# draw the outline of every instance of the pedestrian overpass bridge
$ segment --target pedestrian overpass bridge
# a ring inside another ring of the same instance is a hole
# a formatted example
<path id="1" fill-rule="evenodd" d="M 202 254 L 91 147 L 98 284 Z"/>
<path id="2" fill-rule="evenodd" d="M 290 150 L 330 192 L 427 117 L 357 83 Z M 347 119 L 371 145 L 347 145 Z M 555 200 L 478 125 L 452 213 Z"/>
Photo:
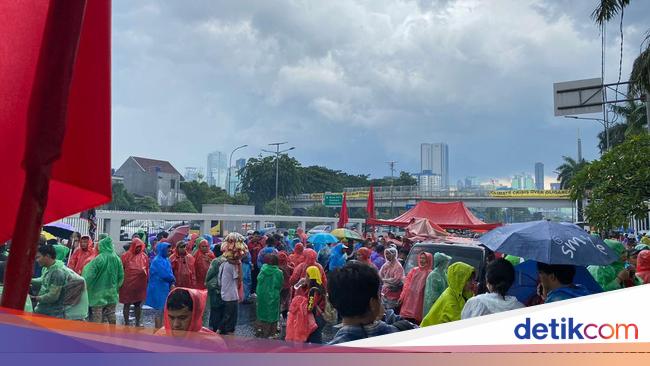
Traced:
<path id="1" fill-rule="evenodd" d="M 434 202 L 445 202 L 462 201 L 468 208 L 533 208 L 549 210 L 566 208 L 570 209 L 574 207 L 574 201 L 570 199 L 569 192 L 565 190 L 557 191 L 548 190 L 502 191 L 475 190 L 461 191 L 428 191 L 420 190 L 418 186 L 397 186 L 392 189 L 387 186 L 374 188 L 374 199 L 376 208 L 387 208 L 392 206 L 405 208 L 413 206 L 419 201 L 426 200 Z M 323 205 L 331 207 L 340 207 L 343 193 L 326 193 L 299 194 L 288 199 L 292 209 L 306 209 L 315 205 Z M 349 188 L 345 190 L 348 207 L 366 207 L 369 188 Z"/>

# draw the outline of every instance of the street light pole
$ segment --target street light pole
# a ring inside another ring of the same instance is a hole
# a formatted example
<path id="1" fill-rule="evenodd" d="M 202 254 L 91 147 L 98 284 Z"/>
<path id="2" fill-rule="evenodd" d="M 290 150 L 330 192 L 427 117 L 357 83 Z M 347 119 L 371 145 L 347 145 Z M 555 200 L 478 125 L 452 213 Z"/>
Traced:
<path id="1" fill-rule="evenodd" d="M 246 147 L 249 146 L 245 144 L 237 147 L 235 149 L 234 148 L 230 154 L 228 167 L 227 178 L 227 191 L 228 195 L 231 195 L 231 189 L 230 191 L 231 181 L 231 176 L 232 158 L 233 154 L 238 150 Z"/>
<path id="2" fill-rule="evenodd" d="M 393 200 L 393 193 L 394 173 L 394 167 L 397 162 L 398 161 L 388 161 L 390 162 L 386 162 L 390 167 L 391 172 L 390 193 L 390 213 L 392 218 L 394 216 L 393 209 L 394 205 Z"/>
<path id="3" fill-rule="evenodd" d="M 275 215 L 278 216 L 278 198 L 279 176 L 279 158 L 280 154 L 296 149 L 293 147 L 280 151 L 280 146 L 289 142 L 279 142 L 277 143 L 271 143 L 268 145 L 276 147 L 276 151 L 273 151 L 262 149 L 262 151 L 276 155 L 276 166 L 275 189 Z"/>
<path id="4" fill-rule="evenodd" d="M 573 116 L 563 116 L 566 118 L 584 120 L 588 120 L 597 121 L 603 126 L 605 134 L 606 142 L 606 152 L 609 151 L 610 147 L 609 130 L 607 121 L 603 119 L 594 118 L 590 118 Z"/>

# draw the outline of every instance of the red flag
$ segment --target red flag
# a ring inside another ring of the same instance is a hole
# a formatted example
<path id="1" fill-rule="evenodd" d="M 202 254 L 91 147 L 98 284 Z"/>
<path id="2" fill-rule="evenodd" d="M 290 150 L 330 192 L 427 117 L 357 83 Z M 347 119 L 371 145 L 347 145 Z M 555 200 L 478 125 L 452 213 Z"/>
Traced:
<path id="1" fill-rule="evenodd" d="M 110 168 L 110 1 L 62 0 L 10 0 L 0 2 L 0 33 L 3 37 L 0 51 L 0 154 L 3 158 L 6 179 L 0 180 L 0 242 L 12 237 L 12 247 L 7 266 L 2 306 L 22 309 L 31 277 L 41 225 L 110 201 L 111 191 Z M 92 150 L 79 148 L 92 145 Z"/>
<path id="2" fill-rule="evenodd" d="M 368 218 L 372 218 L 373 219 L 377 217 L 375 217 L 374 196 L 374 190 L 372 186 L 370 186 L 370 188 L 367 200 L 367 205 L 366 209 L 368 214 Z"/>
<path id="3" fill-rule="evenodd" d="M 336 227 L 340 228 L 344 228 L 347 223 L 349 218 L 348 214 L 347 205 L 346 194 L 344 191 L 343 196 L 343 198 L 341 210 L 339 217 L 338 226 Z"/>

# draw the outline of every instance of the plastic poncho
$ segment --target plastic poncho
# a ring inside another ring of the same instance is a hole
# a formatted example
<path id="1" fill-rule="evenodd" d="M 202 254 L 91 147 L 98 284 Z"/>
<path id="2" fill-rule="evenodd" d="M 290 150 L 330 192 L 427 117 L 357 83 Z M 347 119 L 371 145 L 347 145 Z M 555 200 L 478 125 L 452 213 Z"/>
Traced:
<path id="1" fill-rule="evenodd" d="M 116 255 L 111 237 L 106 237 L 99 242 L 98 255 L 85 266 L 81 275 L 85 278 L 88 292 L 89 306 L 91 307 L 117 304 L 119 299 L 119 290 L 123 283 L 124 277 L 124 271 L 120 257 Z"/>
<path id="2" fill-rule="evenodd" d="M 521 263 L 521 258 L 517 256 L 511 255 L 507 255 L 503 258 L 508 261 L 514 266 L 515 266 Z"/>
<path id="3" fill-rule="evenodd" d="M 422 319 L 424 294 L 426 279 L 432 269 L 433 261 L 433 257 L 430 253 L 424 252 L 426 258 L 422 260 L 420 255 L 418 255 L 418 267 L 413 268 L 407 275 L 403 289 L 400 298 L 401 305 L 400 316 L 404 318 L 409 318 L 414 319 L 419 323 Z"/>
<path id="4" fill-rule="evenodd" d="M 331 250 L 330 254 L 329 259 L 328 269 L 330 272 L 336 269 L 344 266 L 346 262 L 346 255 L 343 250 L 343 244 L 341 243 L 336 244 Z"/>
<path id="5" fill-rule="evenodd" d="M 149 276 L 149 258 L 145 250 L 145 245 L 140 239 L 134 238 L 131 243 L 129 250 L 122 255 L 121 260 L 124 273 L 124 281 L 119 292 L 119 302 L 123 304 L 132 304 L 146 300 L 146 293 Z M 136 248 L 141 248 L 141 251 L 136 255 Z"/>
<path id="6" fill-rule="evenodd" d="M 192 318 L 189 326 L 187 330 L 189 336 L 189 332 L 196 332 L 214 335 L 215 339 L 217 339 L 221 342 L 223 341 L 212 331 L 210 329 L 203 327 L 202 318 L 206 306 L 207 296 L 207 292 L 204 290 L 193 289 L 189 288 L 177 287 L 170 292 L 170 294 L 176 291 L 183 290 L 188 291 L 192 300 Z M 164 327 L 157 331 L 155 335 L 162 335 L 173 336 L 171 324 L 169 321 L 167 308 L 165 305 L 164 312 Z"/>
<path id="7" fill-rule="evenodd" d="M 362 263 L 374 266 L 370 259 L 372 252 L 369 248 L 363 247 L 362 247 L 357 251 L 357 255 L 356 257 L 357 261 L 362 262 Z"/>
<path id="8" fill-rule="evenodd" d="M 64 265 L 63 261 L 58 260 L 51 266 L 42 268 L 41 277 L 32 280 L 33 283 L 39 283 L 41 285 L 38 296 L 42 297 L 34 309 L 34 313 L 46 315 L 73 320 L 84 320 L 88 314 L 88 296 L 84 279 L 73 271 Z M 51 290 L 56 287 L 61 287 L 60 295 L 57 297 L 52 296 Z"/>
<path id="9" fill-rule="evenodd" d="M 196 278 L 194 288 L 201 289 L 206 289 L 205 283 L 205 279 L 209 268 L 211 263 L 215 259 L 215 255 L 209 250 L 209 244 L 207 240 L 201 239 L 198 245 L 198 249 L 194 257 L 195 263 L 194 261 L 195 274 Z"/>
<path id="10" fill-rule="evenodd" d="M 197 239 L 199 238 L 199 235 L 195 233 L 194 233 L 190 235 L 190 238 L 187 244 L 186 248 L 187 252 L 192 254 L 192 256 L 198 247 Z"/>
<path id="11" fill-rule="evenodd" d="M 285 341 L 304 342 L 308 339 L 309 335 L 317 329 L 318 327 L 313 314 L 308 308 L 308 297 L 301 295 L 296 295 L 292 300 L 290 305 L 287 319 Z"/>
<path id="12" fill-rule="evenodd" d="M 377 270 L 381 269 L 382 267 L 386 262 L 386 260 L 383 255 L 375 251 L 374 250 L 370 258 L 372 263 L 373 263 Z M 382 252 L 383 254 L 383 249 Z"/>
<path id="13" fill-rule="evenodd" d="M 429 326 L 439 324 L 460 320 L 462 310 L 467 299 L 474 295 L 470 292 L 464 293 L 465 285 L 471 278 L 475 270 L 471 265 L 461 262 L 457 262 L 449 266 L 448 271 L 448 287 L 437 300 L 424 318 L 421 323 L 421 327 Z"/>
<path id="14" fill-rule="evenodd" d="M 297 266 L 305 261 L 304 250 L 304 244 L 301 243 L 297 243 L 294 248 L 294 253 L 293 253 L 289 256 L 289 260 L 295 269 Z"/>
<path id="15" fill-rule="evenodd" d="M 329 261 L 331 253 L 331 249 L 329 245 L 326 245 L 322 247 L 322 248 L 318 253 L 317 257 L 317 261 L 323 268 L 327 268 L 328 266 Z"/>
<path id="16" fill-rule="evenodd" d="M 434 268 L 427 278 L 425 287 L 423 309 L 423 318 L 427 314 L 431 307 L 448 286 L 447 275 L 447 268 L 451 260 L 451 257 L 443 253 L 434 253 Z"/>
<path id="17" fill-rule="evenodd" d="M 192 288 L 196 285 L 195 264 L 195 258 L 186 250 L 186 254 L 181 255 L 177 246 L 173 255 L 169 257 L 171 264 L 173 273 L 176 280 L 176 286 L 188 288 Z"/>
<path id="18" fill-rule="evenodd" d="M 618 275 L 624 268 L 624 262 L 619 259 L 617 261 L 609 265 L 603 266 L 597 266 L 593 265 L 587 267 L 588 270 L 604 291 L 609 291 L 619 289 L 623 286 L 617 281 Z M 625 248 L 621 242 L 615 240 L 607 239 L 603 241 L 616 253 L 619 258 L 625 253 Z"/>
<path id="19" fill-rule="evenodd" d="M 306 274 L 306 269 L 311 266 L 315 266 L 318 267 L 321 274 L 321 278 L 324 288 L 327 288 L 327 278 L 325 272 L 320 264 L 316 262 L 317 256 L 315 251 L 311 249 L 305 249 L 304 252 L 305 257 L 305 261 L 296 267 L 290 279 L 290 285 L 292 286 L 296 284 L 301 278 L 305 278 Z M 306 295 L 306 290 L 304 285 L 296 293 Z"/>
<path id="20" fill-rule="evenodd" d="M 26 312 L 33 312 L 33 308 L 30 295 L 26 297 L 25 305 L 23 311 Z M 2 299 L 3 289 L 3 285 L 4 284 L 0 283 L 0 300 Z"/>
<path id="21" fill-rule="evenodd" d="M 268 254 L 276 254 L 277 256 L 278 251 L 275 247 L 267 246 L 265 247 L 259 251 L 257 258 L 256 265 L 257 263 L 257 268 L 262 268 L 262 267 L 265 263 L 265 256 Z"/>
<path id="22" fill-rule="evenodd" d="M 164 242 L 160 242 L 157 246 L 157 254 L 151 262 L 150 269 L 150 277 L 147 289 L 147 294 L 145 304 L 157 310 L 162 310 L 165 304 L 166 299 L 170 291 L 171 285 L 175 283 L 175 279 L 168 256 L 168 252 L 170 247 L 170 243 Z"/>
<path id="23" fill-rule="evenodd" d="M 290 288 L 290 278 L 293 271 L 293 268 L 289 265 L 288 256 L 285 252 L 280 252 L 278 256 L 279 260 L 277 261 L 279 262 L 278 266 L 283 273 L 284 279 L 283 285 L 283 289 L 287 289 Z"/>
<path id="24" fill-rule="evenodd" d="M 74 250 L 67 264 L 67 266 L 78 274 L 81 274 L 83 269 L 90 261 L 96 257 L 97 253 L 94 244 L 90 238 L 89 243 L 87 248 L 85 250 L 80 247 Z"/>
<path id="25" fill-rule="evenodd" d="M 380 269 L 379 274 L 383 284 L 382 287 L 382 294 L 388 301 L 395 301 L 399 300 L 402 291 L 402 287 L 404 280 L 404 271 L 402 266 L 397 259 L 397 250 L 394 248 L 389 248 L 385 250 L 385 254 L 391 252 L 393 253 L 393 258 L 391 261 L 387 261 Z"/>
<path id="26" fill-rule="evenodd" d="M 242 276 L 243 296 L 245 302 L 250 299 L 252 283 L 252 275 L 251 254 L 247 253 L 242 259 Z"/>
<path id="27" fill-rule="evenodd" d="M 276 265 L 264 264 L 261 269 L 257 279 L 257 285 L 256 292 L 257 296 L 256 305 L 256 309 L 257 319 L 264 322 L 271 323 L 275 322 L 279 320 L 280 306 L 280 292 L 282 289 L 284 281 L 284 274 Z"/>
<path id="28" fill-rule="evenodd" d="M 52 246 L 55 248 L 56 255 L 56 259 L 61 261 L 65 263 L 67 261 L 70 250 L 69 248 L 63 245 L 57 243 Z"/>
<path id="29" fill-rule="evenodd" d="M 636 276 L 645 284 L 650 283 L 650 250 L 642 250 L 638 255 L 637 259 Z"/>
<path id="30" fill-rule="evenodd" d="M 296 235 L 304 245 L 305 243 L 306 245 L 308 237 L 305 233 L 303 228 L 297 228 L 295 233 Z"/>

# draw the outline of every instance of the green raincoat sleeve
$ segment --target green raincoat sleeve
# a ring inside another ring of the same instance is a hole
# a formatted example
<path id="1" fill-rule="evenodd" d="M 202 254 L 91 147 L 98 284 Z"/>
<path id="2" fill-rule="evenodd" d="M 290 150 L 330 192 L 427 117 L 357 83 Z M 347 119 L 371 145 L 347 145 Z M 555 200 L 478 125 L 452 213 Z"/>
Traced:
<path id="1" fill-rule="evenodd" d="M 103 238 L 99 243 L 99 254 L 83 268 L 82 275 L 86 281 L 89 305 L 91 307 L 117 304 L 119 297 L 119 291 L 124 279 L 123 267 L 120 259 L 115 252 L 113 246 L 111 237 Z"/>
<path id="2" fill-rule="evenodd" d="M 424 327 L 459 320 L 461 317 L 461 313 L 467 298 L 471 297 L 471 293 L 463 293 L 466 284 L 470 279 L 475 268 L 463 262 L 456 262 L 449 267 L 448 274 L 448 287 L 436 301 L 422 321 L 420 326 Z"/>
<path id="3" fill-rule="evenodd" d="M 617 276 L 618 274 L 612 266 L 595 266 L 593 265 L 588 267 L 588 271 L 600 286 L 606 291 L 616 290 L 621 288 L 620 284 L 617 280 Z"/>

